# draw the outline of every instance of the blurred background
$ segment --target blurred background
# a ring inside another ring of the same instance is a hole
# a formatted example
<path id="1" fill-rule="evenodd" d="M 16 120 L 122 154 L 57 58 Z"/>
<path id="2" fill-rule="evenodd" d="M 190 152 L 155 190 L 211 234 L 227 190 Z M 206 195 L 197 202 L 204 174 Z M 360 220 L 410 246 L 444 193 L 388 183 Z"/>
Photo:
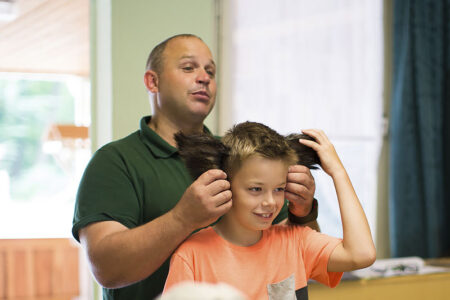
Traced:
<path id="1" fill-rule="evenodd" d="M 205 122 L 214 134 L 223 134 L 232 124 L 248 120 L 262 122 L 284 134 L 296 132 L 306 128 L 321 128 L 329 135 L 349 173 L 369 220 L 377 248 L 378 258 L 413 256 L 436 258 L 450 256 L 450 207 L 448 195 L 450 183 L 449 142 L 450 128 L 448 119 L 450 94 L 450 1 L 328 0 L 319 1 L 293 0 L 272 1 L 266 0 L 128 0 L 0 0 L 0 299 L 100 299 L 100 292 L 90 274 L 83 254 L 70 234 L 76 190 L 82 173 L 92 153 L 107 142 L 126 136 L 138 128 L 140 118 L 151 113 L 143 78 L 147 57 L 152 48 L 167 37 L 181 33 L 197 34 L 210 46 L 218 66 L 218 93 L 216 107 Z M 338 206 L 332 182 L 322 171 L 315 171 L 316 197 L 320 201 L 319 223 L 323 232 L 338 237 L 342 236 Z"/>

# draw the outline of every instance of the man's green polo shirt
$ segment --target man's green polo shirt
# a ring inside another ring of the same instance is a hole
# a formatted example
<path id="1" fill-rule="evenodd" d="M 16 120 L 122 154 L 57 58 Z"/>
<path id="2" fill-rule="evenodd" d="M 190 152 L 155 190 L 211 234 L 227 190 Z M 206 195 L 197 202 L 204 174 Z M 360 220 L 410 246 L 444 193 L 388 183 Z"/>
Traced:
<path id="1" fill-rule="evenodd" d="M 94 154 L 85 171 L 81 180 L 77 195 L 72 232 L 74 237 L 79 241 L 78 231 L 90 223 L 101 221 L 118 221 L 130 229 L 144 224 L 164 214 L 174 207 L 192 181 L 188 172 L 176 149 L 170 145 L 152 130 L 148 126 L 151 116 L 141 118 L 139 130 L 122 139 L 105 145 Z M 121 289 L 103 289 L 105 299 L 152 299 L 161 293 L 168 273 L 169 259 L 159 269 L 145 280 Z M 287 207 L 285 206 L 276 220 L 276 222 L 287 218 Z M 209 131 L 205 126 L 205 131 Z"/>

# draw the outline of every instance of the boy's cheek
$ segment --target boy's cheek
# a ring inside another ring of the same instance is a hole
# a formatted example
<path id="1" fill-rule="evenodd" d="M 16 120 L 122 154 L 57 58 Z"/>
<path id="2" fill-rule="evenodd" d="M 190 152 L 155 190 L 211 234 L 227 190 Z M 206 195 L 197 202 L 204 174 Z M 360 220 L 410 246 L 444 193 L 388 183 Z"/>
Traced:
<path id="1" fill-rule="evenodd" d="M 283 201 L 282 201 L 277 205 L 277 209 L 275 217 L 278 216 L 278 215 L 280 212 L 284 204 L 284 198 Z"/>

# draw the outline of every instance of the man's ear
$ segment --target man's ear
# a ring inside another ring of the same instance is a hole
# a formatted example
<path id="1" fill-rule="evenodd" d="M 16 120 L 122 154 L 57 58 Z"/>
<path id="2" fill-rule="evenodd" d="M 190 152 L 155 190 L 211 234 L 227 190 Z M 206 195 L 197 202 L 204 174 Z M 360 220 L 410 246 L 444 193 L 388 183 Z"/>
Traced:
<path id="1" fill-rule="evenodd" d="M 158 91 L 159 78 L 157 73 L 155 71 L 151 70 L 147 70 L 144 75 L 144 83 L 148 91 L 152 93 L 157 93 Z"/>

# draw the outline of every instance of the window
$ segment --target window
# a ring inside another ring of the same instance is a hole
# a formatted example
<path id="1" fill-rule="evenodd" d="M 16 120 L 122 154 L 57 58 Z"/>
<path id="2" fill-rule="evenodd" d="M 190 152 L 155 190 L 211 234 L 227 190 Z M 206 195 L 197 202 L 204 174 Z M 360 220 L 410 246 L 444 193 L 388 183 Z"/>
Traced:
<path id="1" fill-rule="evenodd" d="M 88 127 L 90 123 L 90 115 L 89 84 L 87 79 L 81 77 L 65 75 L 29 75 L 14 73 L 0 73 L 0 80 L 0 238 L 27 238 L 70 237 L 74 202 L 77 187 L 82 172 L 90 156 L 90 148 L 88 136 Z"/>
<path id="2" fill-rule="evenodd" d="M 334 144 L 349 174 L 368 217 L 372 232 L 375 237 L 376 183 L 377 162 L 381 144 L 382 124 L 382 68 L 383 64 L 382 15 L 382 1 L 360 0 L 338 1 L 334 0 L 320 1 L 294 0 L 273 1 L 265 0 L 241 1 L 236 0 L 224 9 L 226 22 L 231 24 L 230 32 L 224 34 L 225 57 L 230 58 L 224 63 L 230 71 L 230 93 L 226 98 L 232 100 L 223 104 L 231 119 L 222 121 L 221 128 L 227 128 L 234 123 L 248 120 L 262 122 L 285 134 L 297 132 L 305 128 L 322 128 Z M 323 232 L 336 236 L 342 236 L 338 205 L 331 179 L 323 171 L 313 173 L 316 180 L 316 197 L 320 203 L 319 223 Z"/>

